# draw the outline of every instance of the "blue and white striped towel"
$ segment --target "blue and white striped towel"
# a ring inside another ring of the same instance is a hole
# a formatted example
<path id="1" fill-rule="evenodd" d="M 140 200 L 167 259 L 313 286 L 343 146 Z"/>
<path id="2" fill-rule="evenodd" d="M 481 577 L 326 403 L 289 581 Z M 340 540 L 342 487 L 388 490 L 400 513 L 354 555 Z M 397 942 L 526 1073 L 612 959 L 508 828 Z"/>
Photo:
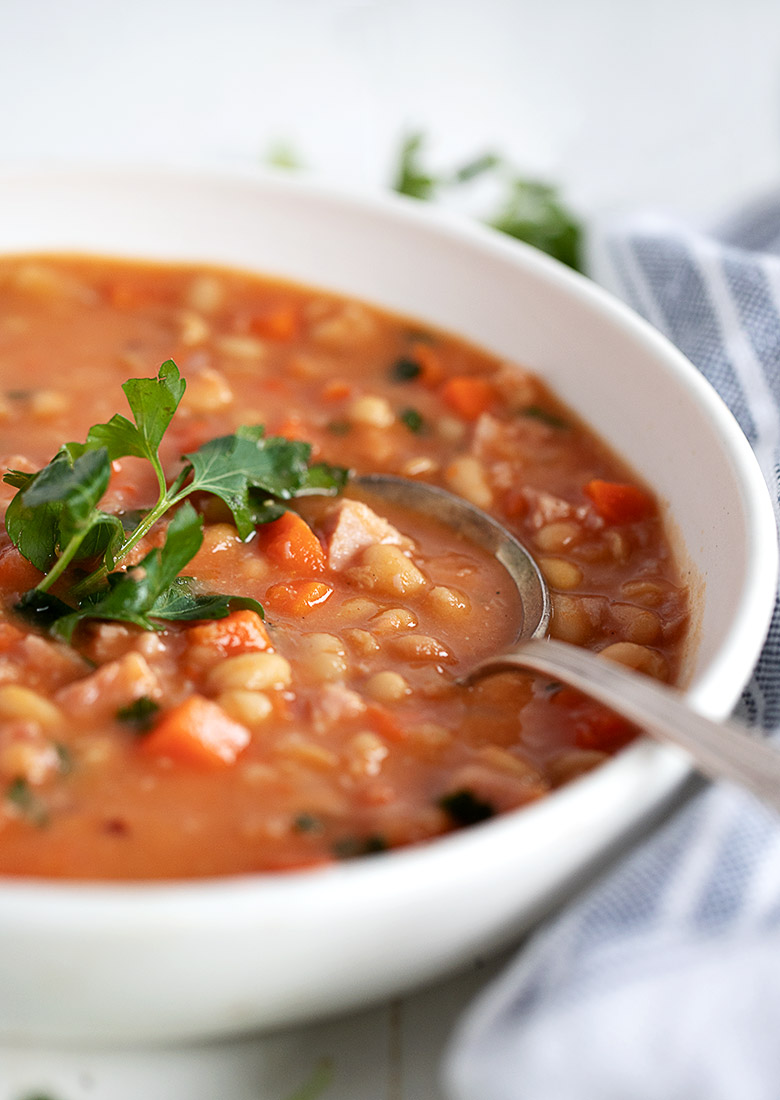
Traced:
<path id="1" fill-rule="evenodd" d="M 780 1096 L 780 819 L 747 796 L 725 785 L 706 788 L 568 910 L 533 937 L 514 964 L 470 1010 L 454 1038 L 444 1065 L 445 1088 L 451 1100 L 778 1100 Z M 750 209 L 713 237 L 691 232 L 663 219 L 633 219 L 609 228 L 597 253 L 609 262 L 606 281 L 673 341 L 697 365 L 730 406 L 754 448 L 777 504 L 780 481 L 780 198 Z M 780 730 L 780 610 L 776 607 L 768 641 L 737 714 L 772 731 Z"/>

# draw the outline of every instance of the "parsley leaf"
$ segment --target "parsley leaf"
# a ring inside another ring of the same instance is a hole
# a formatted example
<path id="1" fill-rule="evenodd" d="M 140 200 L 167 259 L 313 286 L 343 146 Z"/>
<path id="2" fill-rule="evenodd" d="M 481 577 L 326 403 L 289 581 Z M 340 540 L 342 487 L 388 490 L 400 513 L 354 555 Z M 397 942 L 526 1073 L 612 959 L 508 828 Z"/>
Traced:
<path id="1" fill-rule="evenodd" d="M 34 474 L 8 470 L 3 479 L 18 489 L 6 513 L 6 529 L 15 546 L 45 575 L 36 587 L 22 596 L 16 611 L 69 642 L 78 624 L 90 619 L 107 619 L 134 624 L 146 630 L 161 629 L 159 622 L 222 618 L 235 606 L 263 610 L 254 599 L 200 591 L 194 579 L 180 575 L 201 547 L 203 522 L 186 498 L 196 493 L 214 494 L 229 506 L 241 538 L 247 538 L 258 524 L 277 518 L 284 510 L 283 502 L 302 494 L 335 494 L 345 486 L 348 471 L 324 463 L 310 464 L 310 444 L 265 435 L 262 425 L 240 427 L 234 434 L 212 439 L 184 458 L 185 464 L 169 487 L 158 450 L 187 386 L 173 360 L 168 360 L 155 378 L 129 379 L 123 387 L 134 421 L 120 414 L 91 428 L 84 443 L 67 442 L 43 469 Z M 159 499 L 150 511 L 119 516 L 99 510 L 99 504 L 109 484 L 112 461 L 130 454 L 150 461 L 159 481 Z M 163 547 L 152 548 L 140 563 L 123 570 L 116 568 L 160 519 L 173 508 Z"/>
<path id="2" fill-rule="evenodd" d="M 451 171 L 435 174 L 424 167 L 422 154 L 425 140 L 423 133 L 415 132 L 403 138 L 393 189 L 400 193 L 422 200 L 433 200 L 444 190 L 461 187 L 482 176 L 490 176 L 501 190 L 502 196 L 498 211 L 485 221 L 497 230 L 538 248 L 577 270 L 581 270 L 582 232 L 578 222 L 562 201 L 556 188 L 544 182 L 523 177 L 503 158 L 491 152 L 478 155 Z"/>
<path id="3" fill-rule="evenodd" d="M 412 133 L 404 138 L 399 157 L 399 163 L 396 177 L 393 183 L 393 189 L 399 193 L 418 199 L 429 200 L 433 198 L 439 182 L 435 177 L 423 170 L 420 161 L 420 154 L 424 141 L 424 135 L 420 133 Z"/>
<path id="4" fill-rule="evenodd" d="M 500 212 L 490 223 L 496 229 L 535 247 L 577 270 L 581 267 L 581 228 L 562 203 L 555 188 L 541 182 L 517 178 L 512 181 L 510 191 Z"/>
<path id="5" fill-rule="evenodd" d="M 74 459 L 70 445 L 66 445 L 42 470 L 32 475 L 20 475 L 18 471 L 9 471 L 3 479 L 19 489 L 6 511 L 6 530 L 21 553 L 43 572 L 52 571 L 39 587 L 44 592 L 73 560 L 96 555 L 119 545 L 123 537 L 123 529 L 118 517 L 99 511 L 96 506 L 107 488 L 110 475 L 110 462 L 105 448 L 84 452 Z"/>
<path id="6" fill-rule="evenodd" d="M 212 439 L 193 453 L 185 455 L 191 466 L 192 481 L 184 492 L 206 491 L 220 497 L 231 509 L 241 539 L 249 536 L 255 525 L 251 490 L 264 490 L 265 494 L 281 499 L 290 499 L 305 484 L 310 445 L 299 441 L 292 441 L 279 437 L 261 438 L 262 429 L 240 429 L 237 434 Z"/>
<path id="7" fill-rule="evenodd" d="M 159 446 L 185 391 L 186 384 L 173 360 L 167 360 L 161 367 L 156 378 L 130 378 L 122 387 L 135 420 L 135 425 L 118 413 L 108 423 L 94 425 L 88 433 L 86 447 L 105 447 L 110 460 L 132 455 L 148 459 L 155 468 L 161 487 L 165 489 L 165 479 L 158 455 Z"/>
<path id="8" fill-rule="evenodd" d="M 91 619 L 107 619 L 134 624 L 146 630 L 158 630 L 162 627 L 153 620 L 169 620 L 221 618 L 228 614 L 233 598 L 214 595 L 200 598 L 185 582 L 192 579 L 179 577 L 179 573 L 196 554 L 203 541 L 203 521 L 187 501 L 175 514 L 168 528 L 164 547 L 151 549 L 140 563 L 126 570 L 109 574 L 107 578 L 108 589 L 83 602 L 79 608 L 57 620 L 52 627 L 52 633 L 69 642 L 75 629 L 81 622 Z M 262 613 L 262 608 L 256 601 L 246 598 L 236 598 L 235 602 L 243 607 L 250 607 Z"/>

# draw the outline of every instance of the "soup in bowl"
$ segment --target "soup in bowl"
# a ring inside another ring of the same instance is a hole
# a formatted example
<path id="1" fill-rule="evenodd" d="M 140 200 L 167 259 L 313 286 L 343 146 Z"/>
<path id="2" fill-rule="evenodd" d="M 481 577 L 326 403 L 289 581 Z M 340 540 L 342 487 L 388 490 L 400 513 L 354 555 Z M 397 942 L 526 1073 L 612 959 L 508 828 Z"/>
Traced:
<path id="1" fill-rule="evenodd" d="M 302 185 L 238 178 L 68 173 L 0 180 L 18 213 L 0 261 L 5 529 L 0 555 L 2 602 L 0 917 L 6 1034 L 140 1037 L 204 1034 L 286 1022 L 404 990 L 526 926 L 608 848 L 665 802 L 689 771 L 681 755 L 634 739 L 637 731 L 582 696 L 544 678 L 507 673 L 464 688 L 462 674 L 513 639 L 520 611 L 510 578 L 486 552 L 414 510 L 384 504 L 355 488 L 350 473 L 385 472 L 444 486 L 492 514 L 528 544 L 553 592 L 552 634 L 689 689 L 693 702 L 717 717 L 735 701 L 759 649 L 771 607 L 775 570 L 771 510 L 752 455 L 730 416 L 692 368 L 656 335 L 585 281 L 524 248 L 401 203 L 345 200 Z"/>

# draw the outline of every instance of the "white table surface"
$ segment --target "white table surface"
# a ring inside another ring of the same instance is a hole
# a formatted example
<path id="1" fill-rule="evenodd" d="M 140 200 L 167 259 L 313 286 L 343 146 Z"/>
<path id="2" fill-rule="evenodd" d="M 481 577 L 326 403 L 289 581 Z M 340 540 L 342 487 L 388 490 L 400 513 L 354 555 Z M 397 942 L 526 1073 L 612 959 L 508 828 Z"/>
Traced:
<path id="1" fill-rule="evenodd" d="M 430 135 L 430 161 L 447 167 L 489 147 L 508 155 L 525 173 L 554 179 L 586 219 L 644 206 L 671 210 L 692 221 L 706 221 L 777 184 L 780 173 L 780 8 L 775 0 L 421 0 L 79 0 L 0 0 L 0 163 L 81 162 L 241 167 L 262 162 L 271 145 L 288 142 L 316 175 L 352 190 L 382 187 L 390 178 L 401 134 L 418 128 Z M 284 1100 L 309 1079 L 322 1057 L 330 1061 L 332 1079 L 322 1100 L 439 1100 L 438 1065 L 455 1020 L 502 961 L 463 961 L 467 972 L 399 1002 L 280 1034 L 154 1051 L 20 1048 L 0 1045 L 0 1100 L 23 1100 L 39 1092 L 60 1100 Z"/>

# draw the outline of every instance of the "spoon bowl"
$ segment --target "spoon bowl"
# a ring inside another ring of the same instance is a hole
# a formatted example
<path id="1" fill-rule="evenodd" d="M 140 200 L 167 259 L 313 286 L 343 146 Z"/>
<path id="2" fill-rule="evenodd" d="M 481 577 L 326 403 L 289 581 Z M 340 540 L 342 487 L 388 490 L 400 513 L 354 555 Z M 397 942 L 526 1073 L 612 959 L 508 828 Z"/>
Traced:
<path id="1" fill-rule="evenodd" d="M 548 638 L 551 616 L 550 594 L 545 579 L 528 549 L 493 518 L 447 490 L 392 475 L 367 475 L 355 479 L 360 487 L 380 498 L 408 506 L 448 525 L 496 557 L 508 572 L 520 595 L 522 616 L 511 650 L 482 660 L 462 681 L 465 685 L 487 676 L 513 669 L 533 670 L 562 681 L 594 698 L 655 737 L 686 750 L 699 770 L 710 778 L 732 780 L 780 812 L 780 753 L 734 722 L 717 723 L 690 709 L 679 692 L 582 648 Z"/>

